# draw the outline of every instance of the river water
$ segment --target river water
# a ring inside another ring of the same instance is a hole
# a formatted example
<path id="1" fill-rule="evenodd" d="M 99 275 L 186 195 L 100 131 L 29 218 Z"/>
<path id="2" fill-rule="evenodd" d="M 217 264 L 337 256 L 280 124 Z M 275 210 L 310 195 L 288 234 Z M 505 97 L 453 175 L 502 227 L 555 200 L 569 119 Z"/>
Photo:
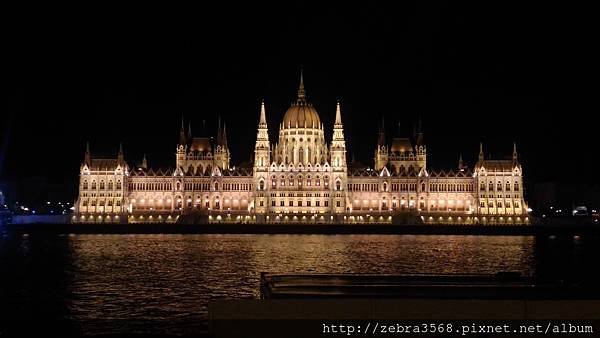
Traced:
<path id="1" fill-rule="evenodd" d="M 495 273 L 499 271 L 513 271 L 529 276 L 592 282 L 600 251 L 598 240 L 574 237 L 564 238 L 521 236 L 342 235 L 68 235 L 54 236 L 5 234 L 0 239 L 0 309 L 12 323 L 37 318 L 64 322 L 85 334 L 104 334 L 146 332 L 161 334 L 191 334 L 205 330 L 209 302 L 216 299 L 259 298 L 260 272 L 386 273 Z"/>

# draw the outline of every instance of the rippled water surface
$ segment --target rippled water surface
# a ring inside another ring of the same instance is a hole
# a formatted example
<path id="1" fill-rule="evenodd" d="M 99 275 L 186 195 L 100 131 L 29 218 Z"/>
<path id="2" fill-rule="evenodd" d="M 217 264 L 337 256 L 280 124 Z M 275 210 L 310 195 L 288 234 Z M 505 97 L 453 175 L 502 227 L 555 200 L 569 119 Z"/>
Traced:
<path id="1" fill-rule="evenodd" d="M 579 262 L 584 246 L 570 240 L 568 245 L 554 245 L 550 239 L 519 236 L 308 235 L 106 235 L 36 236 L 25 237 L 6 236 L 0 239 L 0 270 L 3 302 L 0 306 L 18 316 L 46 316 L 68 319 L 87 333 L 128 332 L 149 328 L 144 324 L 153 321 L 152 332 L 179 334 L 198 330 L 206 318 L 209 302 L 214 299 L 255 298 L 259 296 L 260 272 L 437 273 L 494 273 L 500 271 L 516 271 L 528 276 L 553 271 L 544 262 L 558 257 Z M 572 269 L 577 274 L 577 266 L 567 262 L 557 270 Z"/>

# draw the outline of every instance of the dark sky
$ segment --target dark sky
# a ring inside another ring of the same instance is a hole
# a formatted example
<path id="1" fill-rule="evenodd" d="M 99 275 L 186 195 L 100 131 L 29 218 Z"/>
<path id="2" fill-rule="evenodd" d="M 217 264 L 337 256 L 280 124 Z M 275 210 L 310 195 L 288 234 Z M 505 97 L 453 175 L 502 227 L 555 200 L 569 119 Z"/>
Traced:
<path id="1" fill-rule="evenodd" d="M 516 140 L 529 182 L 589 180 L 597 181 L 598 126 L 596 37 L 591 8 L 560 7 L 546 3 L 449 2 L 431 3 L 427 1 L 386 3 L 363 1 L 360 5 L 293 2 L 282 4 L 230 3 L 192 7 L 77 7 L 19 8 L 8 12 L 3 48 L 5 111 L 1 117 L 0 179 L 19 182 L 32 177 L 43 177 L 54 183 L 64 183 L 64 196 L 71 200 L 86 140 L 90 141 L 93 153 L 113 155 L 123 141 L 127 161 L 135 164 L 146 152 L 150 166 L 165 167 L 174 166 L 174 153 L 182 112 L 197 135 L 204 119 L 214 132 L 218 115 L 226 122 L 234 164 L 250 159 L 255 138 L 260 99 L 265 98 L 272 141 L 276 138 L 276 128 L 295 95 L 300 65 L 304 67 L 307 96 L 316 106 L 328 131 L 332 126 L 336 99 L 341 98 L 348 151 L 365 164 L 372 165 L 378 125 L 384 116 L 389 139 L 396 134 L 398 120 L 404 133 L 410 135 L 418 114 L 422 114 L 430 168 L 455 168 L 460 152 L 470 165 L 475 161 L 481 140 L 486 152 L 498 157 L 509 156 Z"/>

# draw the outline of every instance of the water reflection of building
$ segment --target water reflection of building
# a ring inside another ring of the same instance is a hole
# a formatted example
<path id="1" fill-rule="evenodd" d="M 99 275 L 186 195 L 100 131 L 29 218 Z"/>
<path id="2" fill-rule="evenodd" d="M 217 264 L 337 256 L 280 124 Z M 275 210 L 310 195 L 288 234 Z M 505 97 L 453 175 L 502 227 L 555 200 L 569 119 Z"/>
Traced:
<path id="1" fill-rule="evenodd" d="M 454 223 L 528 223 L 527 206 L 523 196 L 523 175 L 515 145 L 511 160 L 485 159 L 481 145 L 478 161 L 473 168 L 466 167 L 461 158 L 456 169 L 436 171 L 427 168 L 427 149 L 421 127 L 413 138 L 397 136 L 388 144 L 384 132 L 380 130 L 372 169 L 347 160 L 341 105 L 337 102 L 331 143 L 325 141 L 325 128 L 316 109 L 307 98 L 302 74 L 296 100 L 289 108 L 279 126 L 279 134 L 276 140 L 269 140 L 265 104 L 261 103 L 253 166 L 231 166 L 225 125 L 219 125 L 216 139 L 192 136 L 190 126 L 186 132 L 183 120 L 176 152 L 176 168 L 167 170 L 149 168 L 145 158 L 137 169 L 130 167 L 125 160 L 121 146 L 116 158 L 104 159 L 92 157 L 88 146 L 80 171 L 79 195 L 73 220 L 81 222 L 172 222 L 179 220 L 218 222 L 233 221 L 248 222 L 395 223 L 416 221 Z"/>

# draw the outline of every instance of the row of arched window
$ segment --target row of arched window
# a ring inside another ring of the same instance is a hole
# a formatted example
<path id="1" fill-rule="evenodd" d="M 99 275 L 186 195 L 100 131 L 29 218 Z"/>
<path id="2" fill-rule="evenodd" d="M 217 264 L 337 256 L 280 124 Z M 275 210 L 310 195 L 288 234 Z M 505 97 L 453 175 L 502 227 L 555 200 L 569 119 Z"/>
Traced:
<path id="1" fill-rule="evenodd" d="M 283 175 L 281 175 L 279 181 L 279 186 L 283 187 L 287 185 L 290 186 L 294 186 L 296 183 L 299 188 L 304 184 L 309 187 L 314 185 L 315 186 L 321 186 L 321 180 L 319 176 L 315 177 L 314 182 L 309 174 L 304 181 L 302 174 L 295 179 L 293 175 L 291 175 L 287 178 Z M 271 178 L 271 185 L 274 190 L 277 186 L 277 178 L 274 174 Z M 323 184 L 326 189 L 329 185 L 329 177 L 324 175 L 323 180 Z M 337 190 L 341 190 L 341 183 L 335 186 Z"/>
<path id="2" fill-rule="evenodd" d="M 415 183 L 392 183 L 392 191 L 409 191 L 413 192 L 417 190 L 417 184 Z"/>
<path id="3" fill-rule="evenodd" d="M 491 201 L 487 203 L 487 207 L 492 208 L 496 207 L 499 208 L 511 208 L 511 201 L 506 201 L 503 205 L 503 201 L 498 201 L 495 206 L 494 201 Z M 518 209 L 519 207 L 520 209 L 520 205 L 519 201 L 514 201 L 514 208 Z M 481 209 L 486 207 L 486 202 L 484 201 L 480 201 L 480 205 Z"/>
<path id="4" fill-rule="evenodd" d="M 106 184 L 104 180 L 102 180 L 97 184 L 96 180 L 92 180 L 91 183 L 91 189 L 94 190 L 98 189 L 103 190 L 113 190 L 115 186 L 115 185 L 112 180 L 109 180 Z M 88 180 L 84 180 L 83 185 L 83 190 L 88 190 L 90 187 L 89 183 L 88 185 Z M 121 189 L 122 187 L 121 182 L 119 179 L 116 183 L 116 189 Z"/>
<path id="5" fill-rule="evenodd" d="M 503 185 L 501 181 L 498 181 L 496 185 L 495 184 L 496 190 L 496 191 L 511 191 L 511 186 L 510 182 L 508 180 L 504 185 L 504 190 L 503 189 Z M 489 184 L 487 185 L 488 191 L 494 191 L 494 185 L 493 181 L 489 181 Z M 513 186 L 512 184 L 513 189 L 512 191 L 519 191 L 519 184 L 518 182 L 514 182 Z M 480 191 L 485 191 L 486 186 L 486 185 L 483 181 L 481 182 L 480 183 Z"/>
<path id="6" fill-rule="evenodd" d="M 429 186 L 429 191 L 435 192 L 439 191 L 446 192 L 462 192 L 469 191 L 469 192 L 474 190 L 474 186 L 473 183 L 430 183 Z"/>
<path id="7" fill-rule="evenodd" d="M 87 207 L 88 205 L 93 207 L 97 206 L 97 205 L 101 207 L 108 206 L 110 207 L 113 206 L 113 200 L 111 199 L 106 200 L 106 201 L 102 199 L 97 201 L 96 199 L 91 199 L 88 203 L 88 199 L 84 199 L 83 201 L 82 199 L 82 205 L 83 207 Z M 117 200 L 115 201 L 114 202 L 114 206 L 118 206 L 117 207 L 121 206 L 121 200 Z"/>
<path id="8" fill-rule="evenodd" d="M 129 187 L 130 190 L 145 191 L 167 191 L 172 190 L 172 186 L 173 186 L 171 182 L 130 182 Z"/>

